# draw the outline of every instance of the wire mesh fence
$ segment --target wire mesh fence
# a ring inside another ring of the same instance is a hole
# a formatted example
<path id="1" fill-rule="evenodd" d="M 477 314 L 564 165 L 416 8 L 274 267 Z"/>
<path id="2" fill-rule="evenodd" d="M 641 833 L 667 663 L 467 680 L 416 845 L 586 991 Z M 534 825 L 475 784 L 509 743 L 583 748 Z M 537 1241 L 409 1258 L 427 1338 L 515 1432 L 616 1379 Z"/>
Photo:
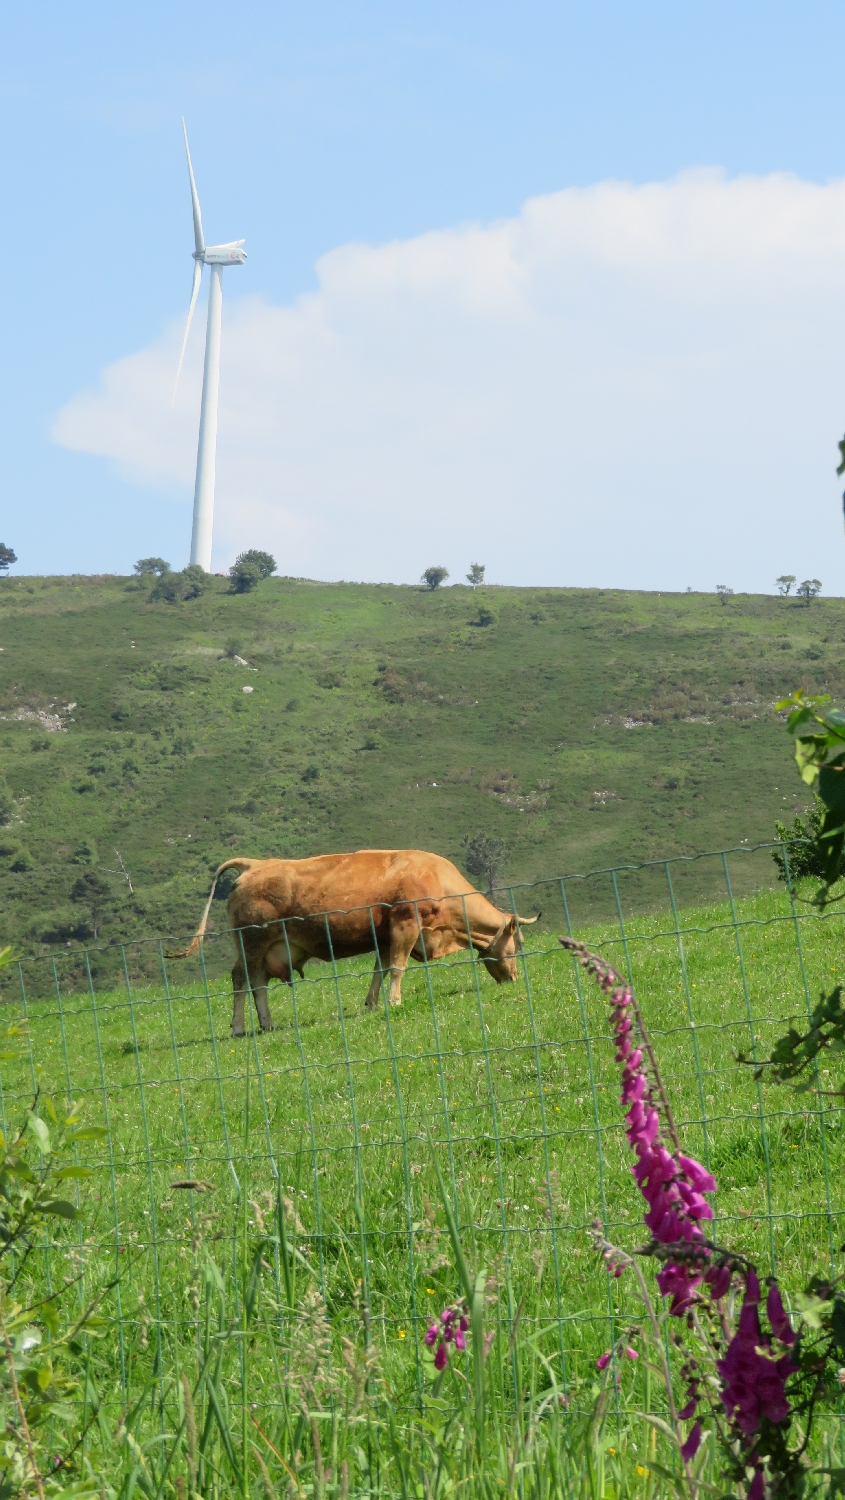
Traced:
<path id="1" fill-rule="evenodd" d="M 3 1001 L 29 1025 L 18 1059 L 3 1065 L 0 1114 L 7 1139 L 40 1087 L 80 1102 L 86 1122 L 106 1126 L 109 1139 L 83 1157 L 96 1173 L 83 1218 L 67 1240 L 43 1247 L 43 1275 L 58 1283 L 81 1265 L 115 1283 L 108 1304 L 112 1400 L 123 1406 L 154 1371 L 201 1343 L 224 1290 L 235 1315 L 249 1292 L 247 1244 L 261 1246 L 265 1333 L 288 1340 L 302 1297 L 325 1310 L 336 1333 L 363 1323 L 367 1339 L 379 1344 L 396 1393 L 412 1404 L 426 1380 L 424 1329 L 458 1289 L 431 1156 L 436 1153 L 470 1261 L 489 1270 L 493 1358 L 504 1395 L 517 1400 L 521 1381 L 513 1335 L 517 1322 L 573 1397 L 592 1379 L 596 1357 L 642 1315 L 635 1298 L 597 1264 L 589 1246 L 589 1224 L 597 1216 L 610 1237 L 630 1249 L 642 1242 L 641 1205 L 632 1177 L 604 1003 L 556 941 L 560 932 L 584 939 L 632 979 L 662 1066 L 683 1144 L 716 1174 L 714 1237 L 779 1274 L 788 1293 L 835 1260 L 842 1237 L 843 1127 L 841 1101 L 823 1090 L 801 1096 L 757 1082 L 736 1056 L 765 1057 L 775 1039 L 842 975 L 843 912 L 820 913 L 775 880 L 771 845 L 548 880 L 495 893 L 502 911 L 543 911 L 517 958 L 517 983 L 495 985 L 475 951 L 409 967 L 401 1007 L 364 1008 L 373 958 L 317 965 L 270 992 L 276 1030 L 262 1035 L 248 1012 L 246 1039 L 230 1037 L 232 941 L 227 934 L 210 935 L 196 958 L 173 962 L 164 939 L 21 960 L 4 975 Z M 270 1377 L 250 1394 L 255 1410 L 277 1399 Z M 700 891 L 718 880 L 719 897 L 700 905 Z"/>

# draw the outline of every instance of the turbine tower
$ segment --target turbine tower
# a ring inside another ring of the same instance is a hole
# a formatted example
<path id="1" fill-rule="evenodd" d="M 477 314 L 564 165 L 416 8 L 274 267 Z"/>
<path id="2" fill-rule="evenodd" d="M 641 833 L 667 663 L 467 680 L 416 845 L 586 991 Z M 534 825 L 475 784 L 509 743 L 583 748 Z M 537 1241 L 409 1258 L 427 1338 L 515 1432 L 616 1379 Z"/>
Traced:
<path id="1" fill-rule="evenodd" d="M 208 265 L 210 270 L 206 341 L 194 500 L 190 562 L 209 572 L 211 567 L 215 482 L 222 302 L 221 271 L 226 266 L 243 264 L 247 258 L 242 240 L 206 247 L 203 234 L 200 206 L 193 172 L 184 117 L 182 121 L 190 183 L 195 240 L 193 284 L 185 331 L 173 393 L 175 397 L 202 277 L 203 266 Z"/>

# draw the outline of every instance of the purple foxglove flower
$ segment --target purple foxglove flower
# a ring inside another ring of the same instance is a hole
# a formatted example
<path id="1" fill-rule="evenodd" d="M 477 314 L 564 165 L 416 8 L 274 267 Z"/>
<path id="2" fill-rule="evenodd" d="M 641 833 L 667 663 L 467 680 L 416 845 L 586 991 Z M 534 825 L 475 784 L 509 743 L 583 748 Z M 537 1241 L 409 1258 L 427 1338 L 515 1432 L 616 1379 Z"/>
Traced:
<path id="1" fill-rule="evenodd" d="M 447 1364 L 448 1356 L 447 1346 L 441 1342 L 438 1346 L 435 1354 L 434 1361 L 435 1368 L 439 1371 L 443 1370 Z"/>
<path id="2" fill-rule="evenodd" d="M 442 1328 L 442 1337 L 446 1344 L 451 1342 L 456 1331 L 451 1323 Z"/>
<path id="3" fill-rule="evenodd" d="M 456 1350 L 465 1351 L 466 1347 L 466 1341 L 464 1332 L 462 1328 L 458 1327 L 456 1331 L 454 1340 Z"/>
<path id="4" fill-rule="evenodd" d="M 602 1371 L 607 1367 L 611 1359 L 611 1351 L 607 1351 L 597 1359 L 596 1364 L 597 1370 Z"/>
<path id="5" fill-rule="evenodd" d="M 466 1332 L 469 1327 L 469 1319 L 465 1316 L 461 1316 L 459 1325 L 461 1332 Z"/>
<path id="6" fill-rule="evenodd" d="M 748 1500 L 764 1500 L 765 1490 L 765 1483 L 763 1471 L 759 1467 L 756 1471 L 748 1491 Z"/>
<path id="7" fill-rule="evenodd" d="M 425 1334 L 424 1339 L 425 1344 L 429 1347 L 433 1347 L 437 1340 L 439 1331 L 436 1323 L 428 1327 Z"/>
<path id="8" fill-rule="evenodd" d="M 723 1359 L 716 1362 L 723 1384 L 721 1398 L 727 1415 L 749 1439 L 758 1429 L 763 1416 L 776 1425 L 789 1415 L 790 1408 L 785 1393 L 786 1379 L 796 1369 L 788 1355 L 774 1361 L 757 1352 L 758 1348 L 769 1350 L 772 1342 L 761 1331 L 758 1310 L 760 1295 L 759 1281 L 753 1268 L 749 1268 L 746 1278 L 746 1289 L 737 1329 Z"/>
<path id="9" fill-rule="evenodd" d="M 724 1265 L 712 1267 L 706 1274 L 704 1278 L 710 1288 L 710 1294 L 713 1299 L 718 1299 L 725 1295 L 730 1287 L 732 1275 L 730 1266 Z"/>
<path id="10" fill-rule="evenodd" d="M 681 1447 L 681 1454 L 685 1462 L 694 1457 L 700 1445 L 702 1437 L 702 1430 L 700 1424 L 696 1421 L 685 1442 Z"/>
<path id="11" fill-rule="evenodd" d="M 717 1185 L 715 1179 L 707 1169 L 694 1159 L 679 1153 L 677 1159 L 695 1189 L 701 1192 L 711 1192 L 716 1191 Z"/>
<path id="12" fill-rule="evenodd" d="M 697 1408 L 698 1402 L 698 1397 L 691 1397 L 684 1406 L 678 1413 L 678 1417 L 682 1420 L 687 1420 L 693 1416 Z"/>
<path id="13" fill-rule="evenodd" d="M 625 1346 L 625 1353 L 628 1358 L 633 1361 L 637 1360 L 639 1357 L 638 1351 L 630 1346 Z"/>
<path id="14" fill-rule="evenodd" d="M 441 1315 L 441 1321 L 444 1325 L 449 1326 L 455 1318 L 456 1316 L 455 1310 L 451 1308 L 446 1308 Z"/>
<path id="15" fill-rule="evenodd" d="M 782 1302 L 780 1291 L 777 1283 L 773 1281 L 770 1286 L 767 1299 L 767 1313 L 770 1325 L 775 1336 L 781 1343 L 790 1346 L 794 1344 L 797 1335 L 792 1329 Z"/>

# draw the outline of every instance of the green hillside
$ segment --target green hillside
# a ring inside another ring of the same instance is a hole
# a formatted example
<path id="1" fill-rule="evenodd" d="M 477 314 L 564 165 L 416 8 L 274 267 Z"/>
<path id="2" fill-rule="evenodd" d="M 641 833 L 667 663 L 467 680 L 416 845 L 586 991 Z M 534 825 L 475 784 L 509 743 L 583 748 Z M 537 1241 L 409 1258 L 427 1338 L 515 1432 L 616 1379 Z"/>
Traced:
<path id="1" fill-rule="evenodd" d="M 145 588 L 115 576 L 0 581 L 0 754 L 14 802 L 0 836 L 0 885 L 4 938 L 41 954 L 77 941 L 190 930 L 198 917 L 212 868 L 232 853 L 294 856 L 365 846 L 426 846 L 461 862 L 461 837 L 480 829 L 504 837 L 509 850 L 502 878 L 513 882 L 768 838 L 775 819 L 802 802 L 783 728 L 770 705 L 798 683 L 845 692 L 845 600 L 820 600 L 809 606 L 770 597 L 647 594 L 597 590 L 421 588 L 270 579 L 253 594 L 234 595 L 220 578 L 200 598 L 174 605 L 150 602 Z M 249 665 L 223 655 L 228 643 Z M 134 890 L 118 870 L 117 849 Z M 108 888 L 98 897 L 92 873 Z"/>

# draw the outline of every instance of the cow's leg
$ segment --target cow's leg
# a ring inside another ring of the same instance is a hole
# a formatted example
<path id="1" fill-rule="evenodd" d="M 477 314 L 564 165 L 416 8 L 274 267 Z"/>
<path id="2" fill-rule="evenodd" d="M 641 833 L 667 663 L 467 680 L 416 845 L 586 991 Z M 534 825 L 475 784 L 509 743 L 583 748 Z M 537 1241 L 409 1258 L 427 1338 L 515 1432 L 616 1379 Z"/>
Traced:
<path id="1" fill-rule="evenodd" d="M 385 972 L 380 955 L 377 956 L 372 979 L 366 999 L 365 1004 L 365 1008 L 370 1009 L 376 1007 L 379 1002 L 381 990 L 381 985 Z"/>
<path id="2" fill-rule="evenodd" d="M 250 958 L 248 962 L 248 975 L 259 1023 L 262 1031 L 270 1031 L 276 1029 L 269 1010 L 268 999 L 268 966 L 266 962 L 266 955 L 262 954 L 260 957 Z"/>
<path id="3" fill-rule="evenodd" d="M 401 983 L 412 951 L 419 940 L 419 925 L 417 921 L 394 921 L 391 926 L 390 957 L 390 976 L 389 1003 L 397 1006 L 401 1004 Z"/>
<path id="4" fill-rule="evenodd" d="M 242 960 L 238 959 L 232 971 L 233 992 L 234 1000 L 231 1033 L 233 1037 L 243 1037 L 245 1033 L 245 1020 L 244 1013 L 246 996 L 249 988 L 245 970 Z"/>

